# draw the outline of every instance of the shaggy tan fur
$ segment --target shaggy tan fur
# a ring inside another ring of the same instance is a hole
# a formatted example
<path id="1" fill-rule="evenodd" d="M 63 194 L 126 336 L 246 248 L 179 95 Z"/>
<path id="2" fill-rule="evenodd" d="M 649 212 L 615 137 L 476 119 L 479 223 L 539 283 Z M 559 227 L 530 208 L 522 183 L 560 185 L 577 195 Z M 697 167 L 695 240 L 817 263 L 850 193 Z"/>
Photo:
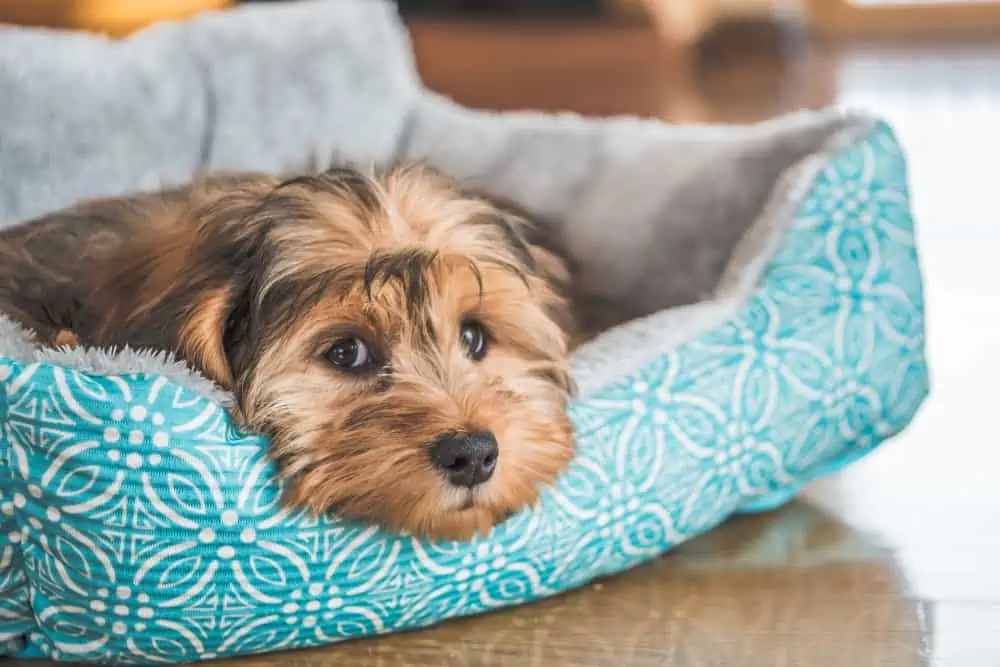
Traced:
<path id="1" fill-rule="evenodd" d="M 171 350 L 235 395 L 239 422 L 273 437 L 272 453 L 289 481 L 288 502 L 315 510 L 371 519 L 396 529 L 439 538 L 463 539 L 489 530 L 506 517 L 536 500 L 541 486 L 552 482 L 570 461 L 575 447 L 566 408 L 570 387 L 567 352 L 569 314 L 563 292 L 568 275 L 559 259 L 527 240 L 524 220 L 460 189 L 446 178 L 420 167 L 398 167 L 376 175 L 343 168 L 282 181 L 258 174 L 223 175 L 167 192 L 95 201 L 0 234 L 0 307 L 55 344 L 147 347 Z M 428 452 L 443 436 L 491 433 L 499 448 L 494 472 L 487 481 L 468 487 L 451 484 Z M 349 351 L 362 344 L 371 357 L 370 368 L 345 370 L 330 360 L 347 341 Z M 476 359 L 465 337 L 469 327 L 485 333 L 485 355 Z"/>

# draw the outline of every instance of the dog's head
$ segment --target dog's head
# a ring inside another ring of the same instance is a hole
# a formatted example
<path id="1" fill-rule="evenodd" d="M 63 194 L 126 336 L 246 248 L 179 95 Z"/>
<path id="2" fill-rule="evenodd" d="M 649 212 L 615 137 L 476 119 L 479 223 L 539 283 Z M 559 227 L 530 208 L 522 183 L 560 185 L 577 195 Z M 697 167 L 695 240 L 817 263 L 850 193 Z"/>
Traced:
<path id="1" fill-rule="evenodd" d="M 573 437 L 565 409 L 570 386 L 567 358 L 566 306 L 560 290 L 565 274 L 556 258 L 526 241 L 522 220 L 462 191 L 448 180 L 429 170 L 410 166 L 371 177 L 347 168 L 278 183 L 262 177 L 218 192 L 193 209 L 173 241 L 161 244 L 123 319 L 156 326 L 154 314 L 168 304 L 181 323 L 174 342 L 180 354 L 235 394 L 240 421 L 273 437 L 272 452 L 289 481 L 291 502 L 316 510 L 372 519 L 394 528 L 434 537 L 462 539 L 485 531 L 537 498 L 541 486 L 553 481 L 573 456 Z"/>

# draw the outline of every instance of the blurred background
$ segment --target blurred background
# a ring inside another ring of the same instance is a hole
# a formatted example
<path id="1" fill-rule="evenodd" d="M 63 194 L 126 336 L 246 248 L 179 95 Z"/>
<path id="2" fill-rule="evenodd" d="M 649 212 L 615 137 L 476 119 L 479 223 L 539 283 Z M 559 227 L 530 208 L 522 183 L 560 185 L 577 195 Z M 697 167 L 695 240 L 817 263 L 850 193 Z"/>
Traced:
<path id="1" fill-rule="evenodd" d="M 673 556 L 582 592 L 520 610 L 450 624 L 423 633 L 345 646 L 333 658 L 313 655 L 307 664 L 416 664 L 769 665 L 1000 667 L 1000 524 L 1000 447 L 994 415 L 1000 366 L 1000 169 L 1000 0 L 399 0 L 425 84 L 468 105 L 490 109 L 566 110 L 591 115 L 628 114 L 686 123 L 748 123 L 803 107 L 859 107 L 890 120 L 906 148 L 926 282 L 932 396 L 910 430 L 849 470 L 806 491 L 805 501 L 769 515 L 736 521 L 677 550 Z M 154 22 L 232 5 L 234 0 L 0 0 L 0 21 L 97 30 L 120 36 Z"/>
<path id="2" fill-rule="evenodd" d="M 972 196 L 992 180 L 985 157 L 1000 150 L 1000 0 L 396 0 L 411 30 L 419 67 L 427 85 L 471 106 L 495 109 L 569 110 L 592 115 L 632 114 L 679 122 L 752 122 L 801 107 L 862 106 L 889 117 L 911 150 L 934 158 L 914 161 L 917 182 L 933 182 L 922 194 L 928 217 L 947 216 L 959 199 L 964 207 L 963 228 L 992 223 L 985 218 L 988 199 Z M 95 30 L 120 36 L 155 22 L 239 4 L 239 0 L 0 0 L 0 21 Z M 961 152 L 962 169 L 934 152 L 947 149 Z"/>
<path id="3" fill-rule="evenodd" d="M 988 193 L 993 179 L 989 156 L 1000 152 L 1000 0 L 396 0 L 409 26 L 421 73 L 427 85 L 468 105 L 492 109 L 568 110 L 591 115 L 632 114 L 679 122 L 752 122 L 801 107 L 839 106 L 865 107 L 890 119 L 915 157 L 913 178 L 919 187 L 925 234 L 976 233 L 994 225 Z M 120 36 L 155 22 L 239 4 L 239 0 L 0 0 L 0 21 L 95 30 Z M 954 217 L 957 205 L 962 211 L 960 228 L 935 222 Z"/>

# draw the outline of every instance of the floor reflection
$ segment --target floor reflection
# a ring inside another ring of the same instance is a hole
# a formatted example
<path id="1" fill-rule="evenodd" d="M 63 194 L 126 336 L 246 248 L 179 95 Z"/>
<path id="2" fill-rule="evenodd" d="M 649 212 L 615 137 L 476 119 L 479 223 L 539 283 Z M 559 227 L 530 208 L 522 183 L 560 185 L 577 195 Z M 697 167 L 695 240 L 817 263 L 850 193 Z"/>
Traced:
<path id="1" fill-rule="evenodd" d="M 240 661 L 245 665 L 283 664 L 304 667 L 367 665 L 528 665 L 535 667 L 570 664 L 590 667 L 718 665 L 808 667 L 915 667 L 928 664 L 926 605 L 910 596 L 891 551 L 810 504 L 798 502 L 772 514 L 742 517 L 654 562 L 622 575 L 538 604 L 453 622 L 425 631 L 347 643 L 333 649 L 269 656 Z"/>

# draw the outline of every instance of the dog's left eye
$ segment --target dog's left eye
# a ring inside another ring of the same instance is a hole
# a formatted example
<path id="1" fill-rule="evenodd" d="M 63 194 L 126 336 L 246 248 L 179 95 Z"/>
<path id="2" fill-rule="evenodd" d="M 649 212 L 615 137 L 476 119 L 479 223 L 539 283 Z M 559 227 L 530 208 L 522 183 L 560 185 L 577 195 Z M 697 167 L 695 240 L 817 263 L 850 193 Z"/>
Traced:
<path id="1" fill-rule="evenodd" d="M 326 359 L 333 365 L 339 369 L 352 372 L 362 372 L 371 369 L 374 365 L 371 353 L 367 345 L 358 338 L 345 338 L 334 343 L 325 354 Z"/>
<path id="2" fill-rule="evenodd" d="M 467 320 L 461 324 L 460 334 L 462 343 L 465 349 L 466 354 L 474 361 L 478 361 L 484 358 L 487 352 L 488 344 L 487 334 L 482 324 L 474 320 Z"/>

